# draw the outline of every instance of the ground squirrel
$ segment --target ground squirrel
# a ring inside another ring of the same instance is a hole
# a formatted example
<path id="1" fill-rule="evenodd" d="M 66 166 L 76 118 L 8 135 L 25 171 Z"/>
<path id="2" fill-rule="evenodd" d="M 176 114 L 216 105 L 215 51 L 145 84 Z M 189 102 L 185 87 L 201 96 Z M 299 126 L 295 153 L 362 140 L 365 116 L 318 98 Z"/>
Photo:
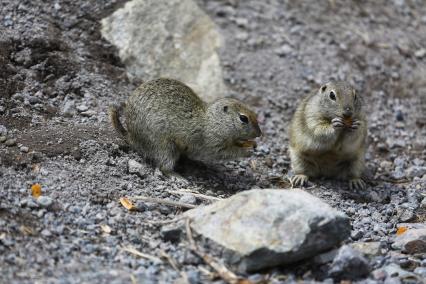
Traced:
<path id="1" fill-rule="evenodd" d="M 247 156 L 251 153 L 247 150 L 256 146 L 254 139 L 262 134 L 258 124 L 256 114 L 243 104 L 237 100 L 229 98 L 221 98 L 210 104 L 204 102 L 186 85 L 181 82 L 171 79 L 161 78 L 146 82 L 134 91 L 123 107 L 126 120 L 126 128 L 120 123 L 119 116 L 121 108 L 116 106 L 110 106 L 109 113 L 113 127 L 121 134 L 130 145 L 144 157 L 155 164 L 165 174 L 172 173 L 175 165 L 180 156 L 185 156 L 191 159 L 206 162 L 214 160 L 224 160 Z"/>
<path id="2" fill-rule="evenodd" d="M 306 97 L 299 105 L 292 120 L 290 128 L 290 141 L 289 152 L 291 160 L 291 165 L 294 175 L 290 180 L 293 186 L 298 185 L 303 185 L 307 182 L 309 177 L 317 177 L 321 176 L 349 180 L 349 188 L 364 189 L 365 184 L 361 177 L 365 164 L 364 159 L 366 147 L 367 123 L 362 107 L 362 101 L 352 86 L 344 82 L 331 82 L 322 86 L 316 91 Z"/>

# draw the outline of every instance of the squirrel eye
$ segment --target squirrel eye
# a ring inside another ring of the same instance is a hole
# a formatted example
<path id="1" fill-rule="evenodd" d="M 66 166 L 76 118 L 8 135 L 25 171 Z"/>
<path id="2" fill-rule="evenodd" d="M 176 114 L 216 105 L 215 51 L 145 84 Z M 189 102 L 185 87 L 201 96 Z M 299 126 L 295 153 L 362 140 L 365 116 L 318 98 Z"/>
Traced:
<path id="1" fill-rule="evenodd" d="M 336 96 L 334 92 L 332 90 L 329 94 L 330 99 L 334 101 L 336 100 Z"/>
<path id="2" fill-rule="evenodd" d="M 249 121 L 247 116 L 242 114 L 241 113 L 239 117 L 241 121 L 242 122 L 246 124 L 248 124 Z"/>

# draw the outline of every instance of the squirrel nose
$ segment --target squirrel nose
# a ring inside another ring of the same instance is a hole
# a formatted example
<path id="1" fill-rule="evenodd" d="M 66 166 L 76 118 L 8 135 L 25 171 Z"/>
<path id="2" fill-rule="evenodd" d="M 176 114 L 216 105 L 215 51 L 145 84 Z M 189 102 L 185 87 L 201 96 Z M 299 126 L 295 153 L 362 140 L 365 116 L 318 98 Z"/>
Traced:
<path id="1" fill-rule="evenodd" d="M 350 107 L 345 107 L 343 112 L 343 116 L 346 117 L 351 117 L 353 114 L 352 108 Z"/>
<path id="2" fill-rule="evenodd" d="M 258 137 L 262 136 L 262 131 L 261 131 L 259 126 L 257 124 L 255 127 L 255 133 L 256 137 Z"/>

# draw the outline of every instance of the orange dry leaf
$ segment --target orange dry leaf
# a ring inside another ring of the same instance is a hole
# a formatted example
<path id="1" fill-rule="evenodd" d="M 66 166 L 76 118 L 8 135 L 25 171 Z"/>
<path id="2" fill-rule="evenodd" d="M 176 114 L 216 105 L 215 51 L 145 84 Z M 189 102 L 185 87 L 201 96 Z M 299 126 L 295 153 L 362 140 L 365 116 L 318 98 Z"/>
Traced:
<path id="1" fill-rule="evenodd" d="M 129 199 L 125 197 L 121 197 L 120 199 L 120 203 L 127 209 L 130 210 L 134 210 L 135 208 L 135 207 Z"/>
<path id="2" fill-rule="evenodd" d="M 399 227 L 397 230 L 396 234 L 399 235 L 401 235 L 407 231 L 409 229 L 406 227 Z"/>
<path id="3" fill-rule="evenodd" d="M 42 195 L 41 186 L 40 184 L 36 183 L 31 186 L 31 193 L 34 198 L 37 198 L 41 196 Z"/>

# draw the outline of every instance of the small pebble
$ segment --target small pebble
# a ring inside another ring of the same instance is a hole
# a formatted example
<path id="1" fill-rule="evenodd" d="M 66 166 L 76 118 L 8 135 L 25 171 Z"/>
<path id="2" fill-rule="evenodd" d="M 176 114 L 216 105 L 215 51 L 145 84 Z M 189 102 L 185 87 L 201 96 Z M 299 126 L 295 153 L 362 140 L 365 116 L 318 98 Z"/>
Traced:
<path id="1" fill-rule="evenodd" d="M 184 194 L 179 200 L 179 202 L 190 204 L 196 204 L 196 200 L 195 196 L 188 194 Z"/>
<path id="2" fill-rule="evenodd" d="M 5 136 L 0 136 L 0 143 L 4 143 L 7 139 L 7 137 Z"/>
<path id="3" fill-rule="evenodd" d="M 424 197 L 420 205 L 420 206 L 422 209 L 426 209 L 426 197 Z"/>
<path id="4" fill-rule="evenodd" d="M 423 58 L 426 54 L 426 49 L 422 48 L 418 50 L 413 54 L 418 58 Z"/>
<path id="5" fill-rule="evenodd" d="M 397 110 L 396 113 L 396 120 L 399 121 L 403 121 L 404 119 L 404 118 L 403 114 L 401 110 Z"/>
<path id="6" fill-rule="evenodd" d="M 41 235 L 45 237 L 49 237 L 53 235 L 52 234 L 48 229 L 44 229 L 43 231 L 42 229 Z"/>
<path id="7" fill-rule="evenodd" d="M 40 196 L 37 200 L 38 204 L 42 207 L 46 208 L 52 205 L 53 201 L 53 199 L 51 197 L 47 196 Z"/>
<path id="8" fill-rule="evenodd" d="M 20 151 L 26 153 L 28 153 L 29 149 L 29 148 L 25 146 L 21 146 L 23 147 L 20 147 Z"/>

